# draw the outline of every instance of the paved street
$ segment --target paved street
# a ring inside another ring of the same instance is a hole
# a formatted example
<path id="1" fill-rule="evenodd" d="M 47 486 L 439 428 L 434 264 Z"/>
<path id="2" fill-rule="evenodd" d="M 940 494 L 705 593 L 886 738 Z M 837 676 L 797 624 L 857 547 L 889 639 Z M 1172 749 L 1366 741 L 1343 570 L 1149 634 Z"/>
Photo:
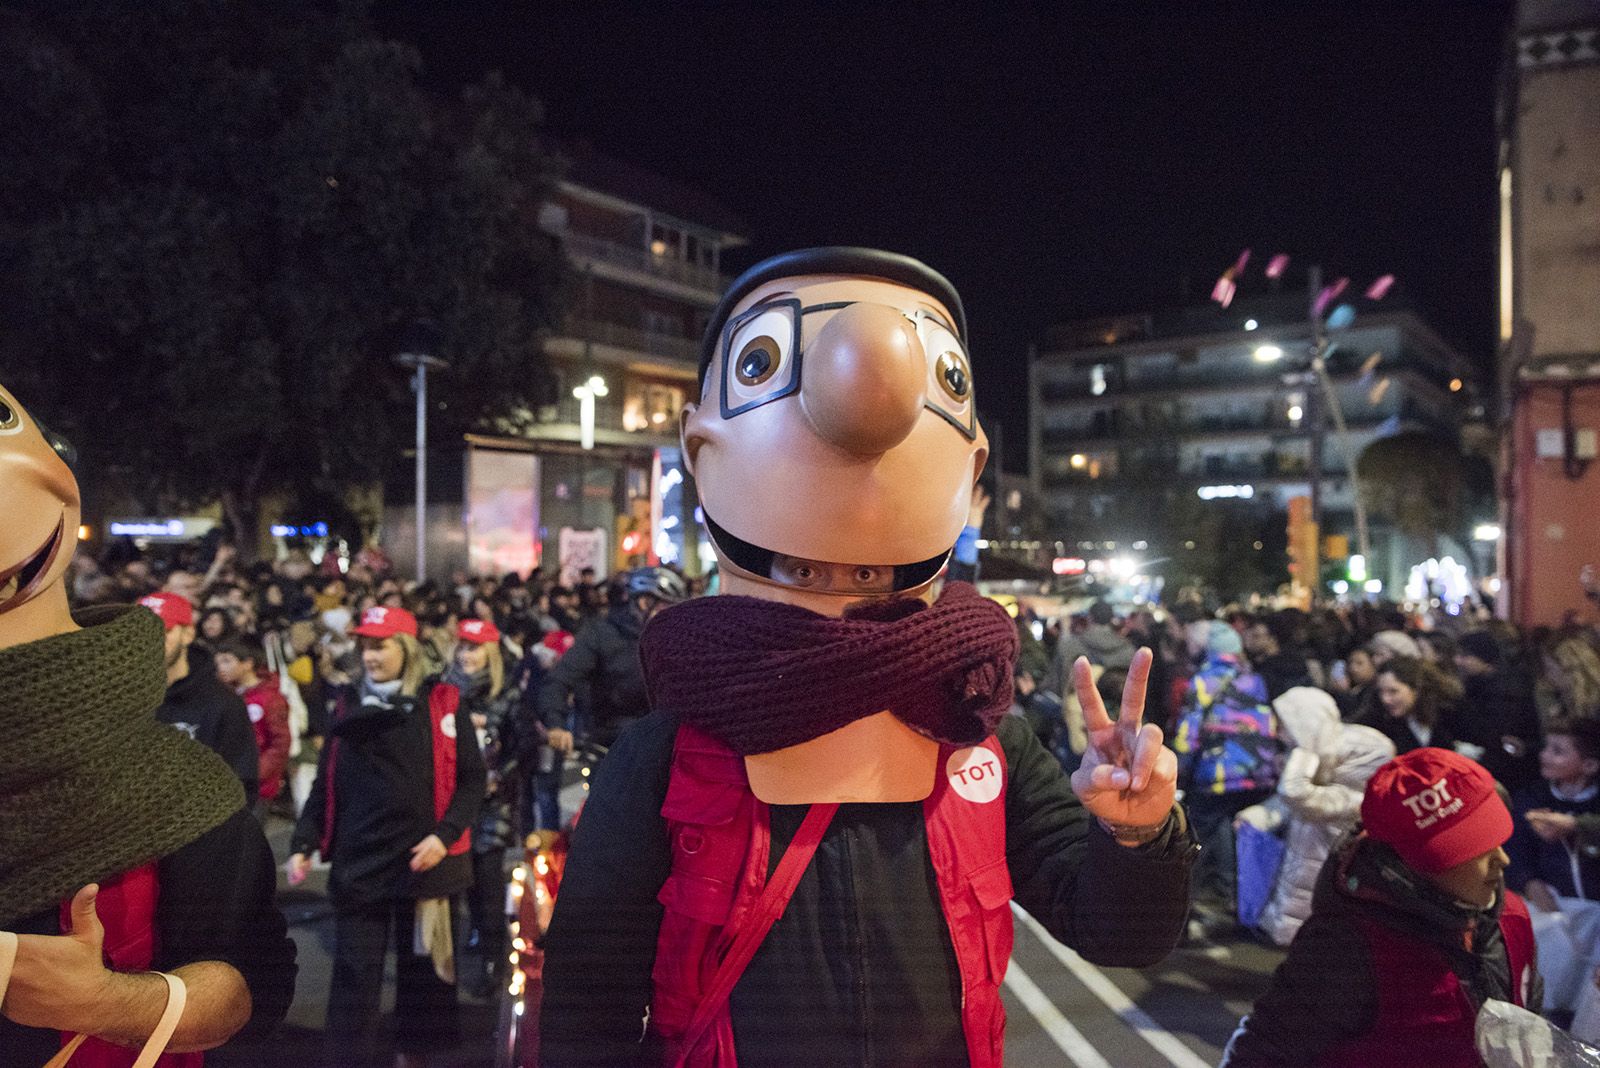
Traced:
<path id="1" fill-rule="evenodd" d="M 1073 1066 L 1077 1068 L 1199 1068 L 1214 1065 L 1237 1021 L 1263 989 L 1282 954 L 1251 942 L 1178 950 L 1158 966 L 1141 970 L 1096 968 L 1048 937 L 1037 922 L 1017 911 L 1016 944 L 1004 991 L 1008 1014 L 1006 1063 L 1019 1066 Z M 267 1068 L 315 1057 L 327 997 L 333 932 L 330 908 L 323 893 L 327 871 L 317 869 L 305 885 L 292 891 L 280 884 L 280 896 L 299 950 L 300 974 L 295 1001 L 285 1026 L 270 1041 L 231 1048 L 207 1060 L 220 1068 Z M 440 1068 L 487 1068 L 493 1063 L 492 1042 L 497 1006 L 464 999 L 464 1030 L 472 1041 Z M 268 831 L 280 860 L 287 852 L 289 823 L 275 818 Z M 565 792 L 564 807 L 570 812 L 581 797 L 581 786 L 572 785 Z M 385 1005 L 392 1004 L 392 969 Z"/>

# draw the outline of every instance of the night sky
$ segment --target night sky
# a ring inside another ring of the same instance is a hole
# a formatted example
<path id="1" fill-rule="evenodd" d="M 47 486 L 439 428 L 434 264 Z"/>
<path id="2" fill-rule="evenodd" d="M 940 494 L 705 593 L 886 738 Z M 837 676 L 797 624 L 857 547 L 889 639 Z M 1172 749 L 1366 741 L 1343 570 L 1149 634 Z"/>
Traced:
<path id="1" fill-rule="evenodd" d="M 1412 300 L 1447 338 L 1486 368 L 1494 355 L 1495 98 L 1511 5 L 1506 1 L 1280 3 L 1173 4 L 1083 3 L 1028 6 L 971 2 L 948 14 L 915 4 L 377 4 L 378 29 L 420 48 L 428 82 L 444 88 L 496 68 L 546 103 L 549 131 L 705 189 L 750 223 L 754 243 L 724 264 L 735 270 L 771 253 L 820 244 L 865 244 L 915 255 L 951 277 L 967 305 L 980 407 L 1004 423 L 1009 469 L 1025 464 L 1026 350 L 1055 321 L 1133 311 L 1201 298 L 1244 246 L 1263 259 L 1280 250 L 1361 282 L 1391 270 L 1401 279 L 1394 299 Z"/>

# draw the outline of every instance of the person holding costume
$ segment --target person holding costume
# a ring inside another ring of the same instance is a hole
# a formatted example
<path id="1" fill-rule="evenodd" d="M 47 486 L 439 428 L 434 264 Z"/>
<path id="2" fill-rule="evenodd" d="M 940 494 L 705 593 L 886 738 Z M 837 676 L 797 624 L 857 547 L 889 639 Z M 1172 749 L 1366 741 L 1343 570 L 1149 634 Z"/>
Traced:
<path id="1" fill-rule="evenodd" d="M 989 447 L 976 415 L 962 304 L 948 280 L 914 259 L 869 249 L 830 248 L 789 253 L 761 262 L 738 279 L 713 314 L 701 356 L 703 402 L 685 408 L 680 432 L 723 575 L 723 594 L 662 609 L 643 633 L 640 650 L 653 711 L 624 732 L 601 767 L 577 828 L 546 944 L 540 1051 L 546 1065 L 1001 1065 L 1005 1016 L 999 992 L 1012 949 L 1012 898 L 1052 934 L 1098 964 L 1140 966 L 1160 960 L 1182 936 L 1194 844 L 1174 799 L 1176 765 L 1156 726 L 1140 724 L 1151 654 L 1135 656 L 1118 721 L 1111 721 L 1083 661 L 1073 671 L 1091 742 L 1071 780 L 1009 707 L 1018 637 L 1007 612 L 962 582 L 932 590 L 963 527 Z"/>
<path id="2" fill-rule="evenodd" d="M 182 1010 L 159 1066 L 197 1068 L 201 1055 L 243 1031 L 262 1032 L 283 1019 L 292 998 L 296 951 L 274 901 L 275 871 L 270 848 L 249 810 L 238 778 L 215 752 L 154 717 L 167 689 L 162 621 L 141 606 L 111 606 L 71 614 L 64 580 L 81 518 L 71 447 L 49 432 L 0 386 L 0 605 L 0 816 L 0 931 L 16 935 L 14 959 L 0 961 L 0 1066 L 38 1068 L 78 1035 L 90 1035 L 71 1058 L 75 1068 L 125 1068 L 162 1024 L 170 1004 Z M 176 976 L 187 996 L 182 1000 L 157 971 Z"/>

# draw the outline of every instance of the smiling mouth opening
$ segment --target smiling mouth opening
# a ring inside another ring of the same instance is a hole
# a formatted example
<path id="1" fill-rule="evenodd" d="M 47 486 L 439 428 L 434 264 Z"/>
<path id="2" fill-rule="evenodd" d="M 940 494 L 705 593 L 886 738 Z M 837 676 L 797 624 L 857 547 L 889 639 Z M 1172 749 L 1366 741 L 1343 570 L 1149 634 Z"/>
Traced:
<path id="1" fill-rule="evenodd" d="M 40 549 L 20 563 L 6 571 L 0 571 L 0 614 L 21 604 L 35 593 L 38 582 L 48 570 L 62 542 L 64 526 L 58 521 L 58 526 Z"/>
<path id="2" fill-rule="evenodd" d="M 771 579 L 772 565 L 778 551 L 761 547 L 738 538 L 719 526 L 707 512 L 704 520 L 716 545 L 733 564 L 752 575 Z M 898 593 L 917 588 L 932 580 L 943 567 L 951 551 L 946 550 L 933 557 L 914 563 L 894 566 L 892 591 Z"/>

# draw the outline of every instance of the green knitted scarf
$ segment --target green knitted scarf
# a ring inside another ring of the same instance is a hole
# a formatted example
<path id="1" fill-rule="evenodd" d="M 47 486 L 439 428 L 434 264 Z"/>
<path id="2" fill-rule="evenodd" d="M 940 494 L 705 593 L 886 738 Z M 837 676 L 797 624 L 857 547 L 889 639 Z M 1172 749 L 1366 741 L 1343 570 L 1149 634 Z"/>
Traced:
<path id="1" fill-rule="evenodd" d="M 77 618 L 86 629 L 0 650 L 0 930 L 72 896 L 79 888 L 173 853 L 238 812 L 244 802 L 241 784 L 223 761 L 203 745 L 153 718 L 166 692 L 161 623 L 153 613 L 137 607 L 90 609 Z"/>

